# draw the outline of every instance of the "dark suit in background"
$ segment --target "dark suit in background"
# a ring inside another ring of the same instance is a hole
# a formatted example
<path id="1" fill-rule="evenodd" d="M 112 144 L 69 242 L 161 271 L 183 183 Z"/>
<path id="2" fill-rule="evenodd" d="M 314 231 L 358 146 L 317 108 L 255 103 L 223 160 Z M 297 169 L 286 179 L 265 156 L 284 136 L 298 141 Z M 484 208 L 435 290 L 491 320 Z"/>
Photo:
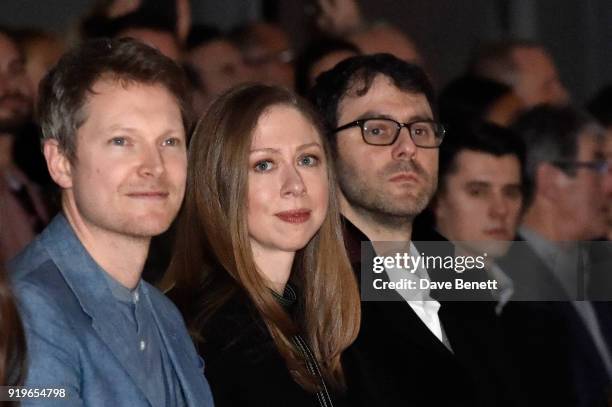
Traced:
<path id="1" fill-rule="evenodd" d="M 508 303 L 501 314 L 506 336 L 514 360 L 519 368 L 531 406 L 565 406 L 569 407 L 606 406 L 610 380 L 605 366 L 585 323 L 560 282 L 542 259 L 523 240 L 513 245 L 507 255 L 498 264 L 513 279 L 515 290 L 514 298 L 522 300 Z M 608 302 L 591 302 L 608 348 L 612 337 L 612 308 Z M 552 301 L 533 301 L 539 298 L 556 300 Z"/>

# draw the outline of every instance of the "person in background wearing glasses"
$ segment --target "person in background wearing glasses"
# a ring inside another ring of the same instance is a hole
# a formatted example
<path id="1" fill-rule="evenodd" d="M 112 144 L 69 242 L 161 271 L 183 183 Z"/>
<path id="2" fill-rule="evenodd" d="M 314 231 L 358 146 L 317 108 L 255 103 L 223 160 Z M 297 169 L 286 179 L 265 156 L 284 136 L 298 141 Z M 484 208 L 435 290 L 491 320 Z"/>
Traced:
<path id="1" fill-rule="evenodd" d="M 605 158 L 608 164 L 608 171 L 604 180 L 604 192 L 607 208 L 607 217 L 606 221 L 607 229 L 605 238 L 612 242 L 612 83 L 599 90 L 595 96 L 590 100 L 587 106 L 588 111 L 594 116 L 605 129 L 605 138 L 603 150 Z"/>
<path id="2" fill-rule="evenodd" d="M 526 147 L 526 179 L 533 191 L 518 233 L 520 241 L 515 243 L 505 257 L 497 263 L 513 280 L 514 291 L 511 306 L 504 310 L 502 316 L 515 361 L 521 372 L 532 405 L 579 406 L 605 405 L 612 376 L 612 313 L 609 301 L 590 301 L 588 294 L 594 277 L 593 245 L 587 242 L 600 237 L 605 233 L 605 206 L 602 192 L 603 178 L 608 169 L 602 153 L 603 130 L 592 117 L 573 107 L 556 107 L 542 105 L 520 115 L 512 128 L 524 140 Z"/>
<path id="3" fill-rule="evenodd" d="M 370 247 L 380 248 L 377 242 L 397 242 L 414 256 L 418 246 L 411 242 L 413 219 L 426 207 L 436 190 L 439 148 L 444 138 L 445 129 L 436 119 L 432 86 L 422 68 L 386 54 L 350 57 L 319 76 L 310 96 L 312 101 L 324 118 L 338 175 L 341 208 L 345 229 L 345 242 L 355 273 L 362 278 L 362 324 L 356 341 L 343 355 L 350 402 L 356 406 L 394 406 L 398 405 L 459 406 L 512 405 L 504 400 L 510 392 L 504 381 L 493 335 L 494 315 L 486 316 L 473 307 L 474 313 L 466 313 L 449 303 L 442 304 L 434 300 L 424 291 L 418 300 L 409 300 L 400 290 L 388 292 L 392 301 L 364 301 L 365 274 L 361 274 L 362 255 L 369 252 Z M 426 277 L 431 270 L 420 269 L 419 274 Z M 392 279 L 390 270 L 386 270 L 388 277 Z M 362 262 L 367 267 L 368 257 Z"/>
<path id="4" fill-rule="evenodd" d="M 257 81 L 269 84 L 282 86 L 292 89 L 294 80 L 293 71 L 294 52 L 288 35 L 279 25 L 262 22 L 252 22 L 234 29 L 230 34 L 230 38 L 241 51 L 245 64 L 253 73 Z"/>

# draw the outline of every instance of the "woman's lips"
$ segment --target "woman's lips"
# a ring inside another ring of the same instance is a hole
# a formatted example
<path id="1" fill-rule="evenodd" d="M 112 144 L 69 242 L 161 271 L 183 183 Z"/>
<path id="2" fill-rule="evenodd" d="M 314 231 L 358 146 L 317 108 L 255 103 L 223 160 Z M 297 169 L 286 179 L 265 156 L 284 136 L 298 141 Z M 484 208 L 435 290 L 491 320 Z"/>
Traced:
<path id="1" fill-rule="evenodd" d="M 136 192 L 131 192 L 127 195 L 132 198 L 141 199 L 157 200 L 161 200 L 165 199 L 169 196 L 168 192 L 160 191 L 138 191 Z"/>
<path id="2" fill-rule="evenodd" d="M 300 209 L 298 210 L 293 210 L 280 212 L 275 214 L 278 218 L 285 222 L 290 223 L 296 224 L 303 223 L 309 220 L 311 215 L 311 211 L 306 209 Z"/>

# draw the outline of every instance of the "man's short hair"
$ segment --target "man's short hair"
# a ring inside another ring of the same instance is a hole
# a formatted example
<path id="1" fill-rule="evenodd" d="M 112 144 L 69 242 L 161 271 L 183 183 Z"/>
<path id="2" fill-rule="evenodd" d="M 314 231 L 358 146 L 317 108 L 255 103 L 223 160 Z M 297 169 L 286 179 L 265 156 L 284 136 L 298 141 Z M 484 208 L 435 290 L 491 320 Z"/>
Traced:
<path id="1" fill-rule="evenodd" d="M 588 110 L 605 128 L 612 126 L 612 84 L 609 84 L 600 90 L 587 105 Z"/>
<path id="2" fill-rule="evenodd" d="M 97 39 L 88 41 L 66 53 L 41 81 L 38 108 L 38 116 L 42 131 L 42 140 L 55 139 L 64 153 L 72 162 L 76 157 L 76 132 L 87 119 L 86 104 L 89 96 L 93 93 L 93 87 L 98 81 L 105 80 L 119 83 L 123 86 L 134 84 L 157 85 L 165 87 L 175 98 L 180 108 L 186 133 L 190 131 L 192 119 L 189 97 L 184 72 L 176 63 L 153 48 L 132 39 Z"/>
<path id="3" fill-rule="evenodd" d="M 514 85 L 517 81 L 516 76 L 518 72 L 518 66 L 513 56 L 513 52 L 518 49 L 544 49 L 543 45 L 534 41 L 518 39 L 507 39 L 499 41 L 484 44 L 477 48 L 473 55 L 469 64 L 469 72 L 474 75 L 485 77 L 494 80 L 510 85 Z"/>
<path id="4" fill-rule="evenodd" d="M 534 190 L 538 167 L 544 163 L 572 162 L 576 159 L 578 151 L 578 137 L 591 126 L 597 126 L 596 120 L 582 110 L 572 106 L 559 107 L 544 105 L 540 105 L 520 115 L 512 126 L 512 130 L 516 132 L 525 144 L 526 151 L 525 171 L 529 189 Z M 570 174 L 569 170 L 565 170 Z"/>
<path id="5" fill-rule="evenodd" d="M 328 133 L 338 126 L 338 106 L 346 95 L 363 96 L 368 92 L 376 76 L 381 75 L 387 76 L 397 88 L 404 92 L 424 95 L 435 114 L 434 91 L 426 73 L 419 66 L 409 63 L 390 54 L 357 55 L 339 63 L 332 69 L 323 73 L 317 78 L 316 83 L 310 93 L 310 99 L 322 116 Z"/>
<path id="6" fill-rule="evenodd" d="M 153 13 L 140 11 L 138 10 L 110 20 L 109 25 L 110 34 L 109 37 L 115 37 L 130 29 L 144 29 L 166 33 L 172 36 L 178 41 L 176 30 L 176 25 L 174 21 L 165 16 Z"/>
<path id="7" fill-rule="evenodd" d="M 229 41 L 223 33 L 217 28 L 212 26 L 202 25 L 195 25 L 190 28 L 190 30 L 186 40 L 185 49 L 189 52 L 201 46 L 217 40 L 225 40 Z"/>
<path id="8" fill-rule="evenodd" d="M 124 15 L 112 18 L 97 14 L 92 15 L 84 20 L 81 27 L 81 32 L 83 39 L 91 38 L 106 37 L 112 38 L 117 36 L 124 31 L 131 29 L 145 29 L 160 32 L 164 32 L 170 34 L 178 41 L 176 30 L 176 25 L 175 18 L 161 13 L 160 10 L 137 10 Z"/>
<path id="9" fill-rule="evenodd" d="M 457 171 L 457 157 L 461 152 L 466 150 L 488 154 L 498 157 L 509 155 L 515 156 L 519 162 L 520 166 L 521 181 L 523 196 L 528 197 L 530 191 L 526 189 L 525 159 L 526 155 L 524 143 L 520 137 L 511 130 L 494 124 L 482 121 L 474 121 L 455 125 L 440 148 L 439 173 L 439 187 L 442 191 L 446 186 L 446 178 Z"/>
<path id="10" fill-rule="evenodd" d="M 505 84 L 486 78 L 469 75 L 465 75 L 454 80 L 447 84 L 439 94 L 438 101 L 440 120 L 446 125 L 453 125 L 458 122 L 462 122 L 472 120 L 484 120 L 490 109 L 503 97 L 511 93 L 513 88 Z"/>
<path id="11" fill-rule="evenodd" d="M 14 29 L 1 25 L 0 26 L 0 35 L 4 36 L 7 39 L 12 42 L 15 47 L 20 55 L 21 58 L 25 59 L 24 51 L 22 46 L 18 40 L 18 31 Z"/>
<path id="12" fill-rule="evenodd" d="M 307 94 L 311 87 L 310 78 L 311 72 L 314 65 L 328 55 L 337 52 L 345 51 L 358 55 L 362 53 L 357 46 L 350 42 L 344 39 L 331 36 L 322 36 L 308 43 L 297 57 L 294 69 L 295 73 L 294 77 L 296 91 L 303 96 Z"/>

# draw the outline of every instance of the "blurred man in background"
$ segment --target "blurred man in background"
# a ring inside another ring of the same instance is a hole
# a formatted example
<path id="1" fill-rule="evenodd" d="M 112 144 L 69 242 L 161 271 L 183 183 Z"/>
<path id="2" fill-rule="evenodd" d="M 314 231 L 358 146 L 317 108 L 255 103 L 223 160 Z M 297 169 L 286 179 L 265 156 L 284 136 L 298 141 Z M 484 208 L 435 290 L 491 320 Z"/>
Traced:
<path id="1" fill-rule="evenodd" d="M 198 76 L 204 97 L 203 106 L 195 106 L 199 114 L 216 97 L 228 89 L 241 83 L 251 81 L 254 75 L 244 62 L 239 49 L 217 29 L 205 26 L 193 26 L 187 38 L 185 62 L 191 66 Z"/>
<path id="2" fill-rule="evenodd" d="M 470 65 L 470 73 L 497 81 L 511 86 L 526 108 L 541 104 L 561 105 L 568 102 L 568 94 L 560 78 L 554 62 L 549 54 L 543 46 L 535 42 L 514 40 L 509 40 L 484 45 L 477 52 Z"/>
<path id="3" fill-rule="evenodd" d="M 294 51 L 287 33 L 278 25 L 264 22 L 252 22 L 236 29 L 231 33 L 231 38 L 241 51 L 245 62 L 255 75 L 255 79 L 264 83 L 280 85 L 291 89 L 294 83 L 293 70 Z"/>
<path id="4" fill-rule="evenodd" d="M 606 234 L 606 239 L 612 241 L 612 85 L 608 85 L 600 90 L 587 105 L 587 109 L 599 122 L 604 128 L 605 133 L 604 146 L 603 150 L 605 158 L 608 164 L 608 171 L 605 177 L 604 184 L 604 194 L 606 202 L 606 223 L 607 227 Z"/>
<path id="5" fill-rule="evenodd" d="M 511 87 L 502 83 L 485 78 L 469 75 L 464 75 L 449 82 L 442 90 L 439 95 L 440 116 L 443 123 L 452 127 L 456 123 L 461 123 L 474 120 L 491 122 L 503 127 L 508 127 L 523 109 L 522 103 Z"/>
<path id="6" fill-rule="evenodd" d="M 25 62 L 22 54 L 13 40 L 8 31 L 0 29 L 0 210 L 3 214 L 0 218 L 0 254 L 5 259 L 9 259 L 15 255 L 41 231 L 48 221 L 48 216 L 38 189 L 24 174 L 16 165 L 13 153 L 16 139 L 24 126 L 30 121 L 32 112 L 32 86 L 25 69 Z"/>
<path id="7" fill-rule="evenodd" d="M 459 251 L 464 255 L 478 256 L 487 253 L 487 273 L 498 282 L 498 289 L 492 292 L 493 298 L 498 301 L 497 311 L 498 315 L 513 293 L 511 280 L 495 263 L 496 259 L 506 254 L 511 242 L 515 238 L 525 193 L 524 188 L 523 170 L 525 153 L 522 142 L 510 131 L 492 124 L 480 123 L 467 125 L 462 129 L 455 128 L 453 135 L 440 148 L 439 186 L 432 205 L 437 230 L 447 239 L 457 242 Z"/>
<path id="8" fill-rule="evenodd" d="M 413 40 L 404 32 L 390 23 L 383 21 L 367 21 L 363 17 L 358 0 L 318 0 L 316 22 L 319 29 L 323 32 L 346 39 L 357 46 L 363 54 L 389 53 L 408 62 L 423 66 L 425 62 Z"/>
<path id="9" fill-rule="evenodd" d="M 115 38 L 133 38 L 157 49 L 163 54 L 176 62 L 180 62 L 182 55 L 182 47 L 174 26 L 165 19 L 153 14 L 149 14 L 139 11 L 137 11 L 117 18 L 110 21 L 109 27 L 111 36 Z"/>
<path id="10" fill-rule="evenodd" d="M 521 115 L 513 127 L 526 144 L 526 179 L 533 190 L 532 197 L 528 202 L 519 235 L 521 241 L 514 243 L 507 255 L 497 263 L 512 279 L 514 288 L 513 301 L 504 310 L 502 316 L 515 361 L 519 365 L 532 405 L 579 406 L 603 405 L 612 377 L 612 315 L 609 302 L 586 301 L 585 293 L 588 289 L 593 264 L 588 246 L 590 240 L 601 237 L 605 231 L 602 189 L 603 172 L 607 169 L 602 154 L 602 130 L 592 117 L 572 107 L 557 107 L 543 105 Z"/>

